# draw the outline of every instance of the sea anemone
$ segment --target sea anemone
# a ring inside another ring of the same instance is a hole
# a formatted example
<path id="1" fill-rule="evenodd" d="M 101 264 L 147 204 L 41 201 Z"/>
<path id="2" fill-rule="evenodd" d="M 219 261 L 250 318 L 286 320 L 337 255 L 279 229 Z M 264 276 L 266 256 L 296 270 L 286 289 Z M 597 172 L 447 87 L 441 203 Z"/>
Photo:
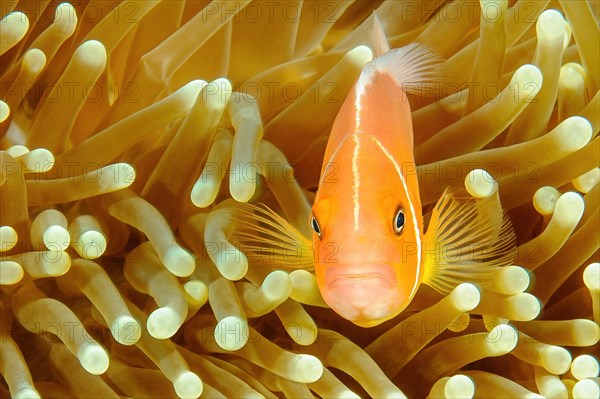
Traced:
<path id="1" fill-rule="evenodd" d="M 598 134 L 600 126 L 600 8 L 595 1 L 545 0 L 363 1 L 157 0 L 53 2 L 3 0 L 0 27 L 0 398 L 75 397 L 197 398 L 516 397 L 586 398 L 599 396 L 600 282 L 600 160 Z M 355 326 L 326 307 L 311 269 L 309 244 L 289 245 L 309 230 L 307 222 L 332 121 L 364 65 L 373 58 L 369 34 L 377 14 L 392 48 L 421 42 L 443 57 L 449 80 L 410 98 L 415 136 L 415 156 L 425 221 L 447 187 L 462 188 L 478 201 L 488 201 L 505 210 L 514 228 L 517 246 L 513 264 L 497 270 L 490 285 L 478 286 L 476 276 L 442 296 L 423 285 L 408 308 L 395 318 L 369 330 Z M 277 218 L 280 230 L 263 229 L 279 246 L 256 240 L 244 248 L 240 227 L 272 223 Z M 261 222 L 240 216 L 240 203 L 256 203 Z"/>

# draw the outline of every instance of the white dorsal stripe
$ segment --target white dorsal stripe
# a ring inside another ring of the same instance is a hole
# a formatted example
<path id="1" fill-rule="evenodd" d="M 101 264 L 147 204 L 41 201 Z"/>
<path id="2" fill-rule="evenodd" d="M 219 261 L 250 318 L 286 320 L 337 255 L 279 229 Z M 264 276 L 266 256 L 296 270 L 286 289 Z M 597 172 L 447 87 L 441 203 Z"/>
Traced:
<path id="1" fill-rule="evenodd" d="M 399 165 L 390 152 L 382 144 L 376 137 L 369 135 L 368 136 L 371 140 L 375 142 L 385 155 L 392 163 L 400 179 L 407 198 L 412 217 L 416 240 L 417 248 L 417 265 L 416 276 L 419 276 L 421 265 L 421 249 L 422 245 L 420 232 L 418 226 L 416 212 L 408 190 L 406 180 Z M 416 279 L 409 298 L 412 298 L 418 287 L 418 277 Z"/>
<path id="2" fill-rule="evenodd" d="M 353 209 L 354 227 L 354 231 L 359 231 L 359 209 L 360 211 L 359 196 L 360 184 L 358 166 L 358 160 L 360 148 L 360 143 L 359 138 L 357 133 L 353 134 L 354 148 L 352 159 L 353 190 Z"/>
<path id="3" fill-rule="evenodd" d="M 371 82 L 372 77 L 371 68 L 365 67 L 362 72 L 355 86 L 355 121 L 356 129 L 359 130 L 361 121 L 361 113 L 362 109 L 361 102 L 363 97 L 365 93 L 366 86 L 368 86 Z"/>
<path id="4" fill-rule="evenodd" d="M 355 95 L 355 131 L 359 131 L 360 123 L 361 101 L 364 94 L 366 86 L 371 82 L 371 74 L 363 71 L 354 87 Z M 324 170 L 320 177 L 318 187 L 320 187 L 324 179 L 328 174 L 327 169 L 334 161 L 338 153 L 346 141 L 352 136 L 356 135 L 357 133 L 346 135 L 341 141 L 331 156 L 324 165 Z M 315 200 L 318 199 L 318 191 Z M 353 165 L 354 163 L 354 156 L 353 157 Z M 356 138 L 354 138 L 356 144 Z"/>

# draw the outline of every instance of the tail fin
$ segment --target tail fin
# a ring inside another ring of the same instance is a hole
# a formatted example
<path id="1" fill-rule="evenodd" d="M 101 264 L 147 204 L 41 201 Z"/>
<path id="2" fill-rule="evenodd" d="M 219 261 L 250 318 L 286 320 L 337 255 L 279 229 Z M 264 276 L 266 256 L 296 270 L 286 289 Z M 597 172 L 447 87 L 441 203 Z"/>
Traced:
<path id="1" fill-rule="evenodd" d="M 435 206 L 425 238 L 425 273 L 423 282 L 440 292 L 447 293 L 462 282 L 472 282 L 484 287 L 490 282 L 501 267 L 511 265 L 515 258 L 515 235 L 510 221 L 500 206 L 497 196 L 481 199 L 473 198 L 466 193 L 462 194 L 456 191 L 451 192 L 447 190 Z"/>

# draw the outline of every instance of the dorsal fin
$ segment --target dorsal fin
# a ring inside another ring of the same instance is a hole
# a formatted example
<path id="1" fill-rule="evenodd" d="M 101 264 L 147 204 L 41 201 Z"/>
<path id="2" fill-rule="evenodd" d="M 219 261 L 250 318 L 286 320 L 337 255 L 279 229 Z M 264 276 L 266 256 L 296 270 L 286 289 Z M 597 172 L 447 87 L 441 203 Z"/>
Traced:
<path id="1" fill-rule="evenodd" d="M 369 35 L 371 44 L 372 44 L 375 56 L 377 57 L 382 55 L 389 51 L 390 49 L 383 26 L 375 11 L 374 10 L 373 14 L 373 26 L 371 30 Z"/>
<path id="2" fill-rule="evenodd" d="M 427 93 L 431 93 L 432 86 L 440 86 L 448 81 L 448 73 L 443 66 L 444 59 L 428 47 L 419 43 L 412 43 L 404 47 L 390 50 L 367 64 L 363 70 L 359 79 L 359 83 L 368 84 L 372 76 L 377 72 L 387 74 L 391 76 L 396 84 L 406 93 L 421 95 Z"/>

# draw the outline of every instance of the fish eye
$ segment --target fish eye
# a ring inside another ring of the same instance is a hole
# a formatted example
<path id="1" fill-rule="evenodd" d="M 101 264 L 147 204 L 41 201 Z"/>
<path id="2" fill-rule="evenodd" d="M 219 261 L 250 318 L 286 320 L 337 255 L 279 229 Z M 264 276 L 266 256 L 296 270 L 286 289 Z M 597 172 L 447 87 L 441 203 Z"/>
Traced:
<path id="1" fill-rule="evenodd" d="M 321 230 L 319 225 L 317 221 L 315 216 L 312 216 L 311 219 L 310 223 L 311 227 L 320 239 L 321 237 Z"/>
<path id="2" fill-rule="evenodd" d="M 396 234 L 398 234 L 402 233 L 405 223 L 405 217 L 403 209 L 399 209 L 395 217 L 394 222 L 394 230 Z"/>

